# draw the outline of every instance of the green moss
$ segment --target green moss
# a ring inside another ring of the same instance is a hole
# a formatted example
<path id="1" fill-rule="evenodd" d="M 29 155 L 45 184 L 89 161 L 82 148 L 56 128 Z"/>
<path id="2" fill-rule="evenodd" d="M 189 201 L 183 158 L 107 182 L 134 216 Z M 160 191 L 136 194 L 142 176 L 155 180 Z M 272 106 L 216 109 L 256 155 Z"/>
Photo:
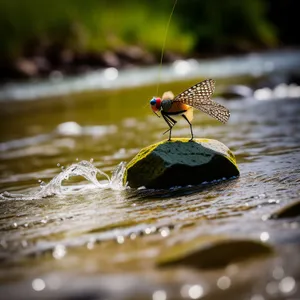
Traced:
<path id="1" fill-rule="evenodd" d="M 162 141 L 151 145 L 145 148 L 141 149 L 141 151 L 128 163 L 127 168 L 129 168 L 136 163 L 147 156 L 147 155 L 155 150 L 159 145 L 179 142 L 186 143 L 190 141 L 190 139 L 188 138 L 173 138 L 171 141 L 165 140 Z M 228 148 L 223 148 L 225 149 L 220 149 L 220 153 L 225 154 L 228 159 L 238 168 L 234 155 Z M 215 140 L 201 138 L 203 139 L 194 139 L 195 142 L 200 143 L 207 144 Z"/>

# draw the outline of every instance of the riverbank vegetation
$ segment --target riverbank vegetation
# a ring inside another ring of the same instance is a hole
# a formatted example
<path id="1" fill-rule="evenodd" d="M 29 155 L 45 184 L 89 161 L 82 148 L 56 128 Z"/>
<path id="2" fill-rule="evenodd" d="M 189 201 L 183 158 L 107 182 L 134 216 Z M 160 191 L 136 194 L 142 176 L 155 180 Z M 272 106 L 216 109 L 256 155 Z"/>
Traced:
<path id="1" fill-rule="evenodd" d="M 148 1 L 140 0 L 123 1 L 119 0 L 65 0 L 55 1 L 45 0 L 41 1 L 37 0 L 0 0 L 0 29 L 1 43 L 0 52 L 1 56 L 0 63 L 2 70 L 1 78 L 19 76 L 40 76 L 47 75 L 54 70 L 61 70 L 66 73 L 73 73 L 80 72 L 93 68 L 112 66 L 117 68 L 130 66 L 136 64 L 152 64 L 158 62 L 165 35 L 166 26 L 173 6 L 174 0 L 161 1 L 157 0 Z M 204 1 L 198 0 L 183 1 L 179 0 L 175 9 L 168 33 L 165 60 L 169 61 L 181 56 L 217 55 L 222 53 L 247 51 L 275 47 L 280 44 L 280 30 L 272 16 L 276 16 L 277 9 L 273 13 L 270 7 L 270 0 L 229 0 L 225 1 L 219 0 Z M 273 5 L 282 1 L 273 1 Z"/>

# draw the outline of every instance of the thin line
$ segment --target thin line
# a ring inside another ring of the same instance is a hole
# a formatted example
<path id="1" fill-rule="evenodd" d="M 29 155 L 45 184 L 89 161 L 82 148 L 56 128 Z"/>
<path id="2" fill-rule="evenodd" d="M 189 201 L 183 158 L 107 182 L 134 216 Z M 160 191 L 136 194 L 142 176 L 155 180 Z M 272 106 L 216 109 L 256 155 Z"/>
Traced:
<path id="1" fill-rule="evenodd" d="M 175 9 L 176 3 L 177 5 L 177 0 L 175 0 L 174 3 L 171 13 L 168 20 L 167 27 L 166 25 L 166 30 L 163 44 L 161 53 L 159 69 L 158 76 L 158 81 L 157 86 L 156 95 L 158 95 L 161 74 L 162 64 L 164 53 L 167 37 L 167 35 L 169 27 L 173 14 L 173 13 Z"/>

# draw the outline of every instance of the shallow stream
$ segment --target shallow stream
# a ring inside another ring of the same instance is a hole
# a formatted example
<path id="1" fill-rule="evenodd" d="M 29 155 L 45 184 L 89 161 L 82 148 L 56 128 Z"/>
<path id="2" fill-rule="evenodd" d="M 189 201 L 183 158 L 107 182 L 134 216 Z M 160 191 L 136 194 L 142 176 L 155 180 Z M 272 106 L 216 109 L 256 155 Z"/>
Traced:
<path id="1" fill-rule="evenodd" d="M 299 86 L 282 84 L 282 80 L 300 68 L 300 53 L 276 55 L 260 55 L 230 58 L 236 65 L 226 73 L 217 70 L 221 60 L 197 62 L 202 69 L 189 68 L 190 62 L 177 62 L 178 75 L 169 79 L 168 73 L 176 64 L 163 68 L 160 91 L 171 90 L 176 94 L 207 76 L 214 76 L 217 82 L 216 100 L 228 107 L 232 113 L 228 125 L 222 125 L 200 112 L 194 113 L 194 136 L 216 139 L 228 146 L 234 152 L 241 173 L 240 178 L 207 187 L 178 188 L 165 191 L 134 190 L 122 184 L 125 164 L 142 148 L 165 138 L 162 134 L 166 129 L 166 124 L 151 113 L 148 103 L 156 91 L 157 74 L 151 69 L 136 70 L 128 77 L 122 73 L 108 80 L 116 81 L 113 86 L 94 89 L 93 83 L 77 91 L 68 88 L 73 79 L 59 79 L 58 85 L 48 82 L 10 85 L 1 89 L 0 132 L 0 299 L 40 299 L 44 297 L 59 299 L 127 299 L 230 299 L 262 300 L 267 299 L 300 299 L 300 219 L 269 220 L 268 216 L 279 208 L 299 199 L 300 189 L 300 97 Z M 269 258 L 231 265 L 225 269 L 199 271 L 179 266 L 171 269 L 159 269 L 156 264 L 157 258 L 173 244 L 187 242 L 202 236 L 219 236 L 257 239 L 274 247 L 275 254 Z M 222 97 L 222 91 L 236 83 L 245 85 L 253 90 L 247 97 Z M 183 119 L 174 127 L 173 135 L 179 137 L 189 136 L 189 128 Z M 251 57 L 264 62 L 260 70 L 246 69 L 245 64 Z M 51 97 L 40 92 L 51 84 Z M 272 83 L 270 89 L 260 89 L 267 81 Z M 66 87 L 63 93 L 58 92 L 61 85 Z"/>

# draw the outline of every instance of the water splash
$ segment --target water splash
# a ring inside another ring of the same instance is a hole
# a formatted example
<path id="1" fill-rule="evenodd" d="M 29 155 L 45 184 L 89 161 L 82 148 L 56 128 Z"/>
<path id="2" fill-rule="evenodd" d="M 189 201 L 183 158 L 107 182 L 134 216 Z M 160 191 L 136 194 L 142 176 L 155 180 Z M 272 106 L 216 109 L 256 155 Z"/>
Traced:
<path id="1" fill-rule="evenodd" d="M 72 194 L 79 191 L 87 190 L 92 188 L 107 189 L 118 190 L 122 190 L 126 188 L 126 185 L 123 184 L 123 179 L 125 171 L 125 162 L 121 162 L 115 169 L 112 174 L 111 178 L 104 172 L 95 167 L 91 162 L 83 160 L 81 162 L 72 164 L 57 175 L 47 184 L 43 186 L 41 186 L 41 190 L 35 193 L 31 194 L 14 194 L 6 192 L 0 194 L 0 201 L 15 200 L 34 200 L 56 195 L 61 195 Z M 81 176 L 85 178 L 91 184 L 63 186 L 62 182 L 70 179 L 70 178 L 75 176 Z M 105 177 L 108 181 L 103 183 L 98 181 L 97 175 L 101 175 Z"/>

